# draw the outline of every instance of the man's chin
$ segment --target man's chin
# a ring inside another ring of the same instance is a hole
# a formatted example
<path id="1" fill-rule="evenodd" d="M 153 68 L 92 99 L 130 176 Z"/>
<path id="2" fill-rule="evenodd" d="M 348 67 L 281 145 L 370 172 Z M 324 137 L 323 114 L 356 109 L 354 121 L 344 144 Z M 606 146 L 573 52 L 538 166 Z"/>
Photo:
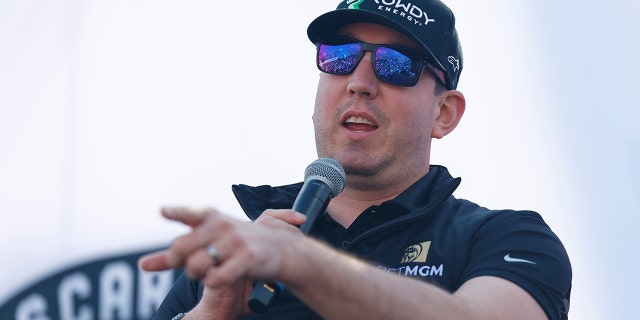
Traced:
<path id="1" fill-rule="evenodd" d="M 346 150 L 348 151 L 336 152 L 331 152 L 319 153 L 319 157 L 325 157 L 334 159 L 342 165 L 347 175 L 364 176 L 372 176 L 378 174 L 380 169 L 380 160 L 372 157 L 371 156 L 370 152 L 360 152 L 352 150 Z"/>
<path id="2" fill-rule="evenodd" d="M 371 177 L 377 175 L 379 172 L 379 166 L 372 161 L 356 160 L 350 159 L 352 160 L 347 160 L 343 161 L 337 160 L 343 167 L 347 176 L 358 177 Z"/>

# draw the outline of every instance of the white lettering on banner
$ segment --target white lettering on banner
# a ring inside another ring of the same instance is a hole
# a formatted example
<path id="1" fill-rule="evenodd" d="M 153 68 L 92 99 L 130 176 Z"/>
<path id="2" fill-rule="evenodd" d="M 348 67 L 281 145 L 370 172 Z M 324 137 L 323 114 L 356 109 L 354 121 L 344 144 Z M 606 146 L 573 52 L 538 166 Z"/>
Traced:
<path id="1" fill-rule="evenodd" d="M 84 273 L 76 272 L 64 278 L 61 282 L 58 288 L 58 299 L 60 314 L 60 319 L 77 320 L 93 320 L 93 311 L 91 307 L 87 305 L 76 307 L 75 304 L 78 298 L 85 299 L 89 297 L 91 293 L 91 284 L 89 279 Z M 74 310 L 77 310 L 77 314 L 74 314 Z"/>
<path id="2" fill-rule="evenodd" d="M 15 320 L 51 320 L 51 318 L 47 316 L 47 304 L 46 300 L 42 295 L 38 294 L 31 294 L 19 303 L 16 309 L 15 316 Z"/>
<path id="3" fill-rule="evenodd" d="M 134 276 L 130 266 L 124 262 L 116 262 L 106 265 L 100 276 L 100 290 L 99 311 L 100 315 L 99 319 L 110 319 L 114 318 L 114 313 L 118 315 L 117 319 L 133 319 L 133 280 Z"/>
<path id="4" fill-rule="evenodd" d="M 430 22 L 435 22 L 435 20 L 428 17 L 427 13 L 417 6 L 409 2 L 404 4 L 402 0 L 375 0 L 375 3 L 379 5 L 377 10 L 384 10 L 388 12 L 399 15 L 402 17 L 406 17 L 407 20 L 414 22 L 414 24 L 418 25 L 422 22 L 426 26 Z M 402 11 L 398 11 L 399 7 Z"/>
<path id="5" fill-rule="evenodd" d="M 60 279 L 56 288 L 48 295 L 41 292 L 35 292 L 16 302 L 16 306 L 12 317 L 16 320 L 50 320 L 54 319 L 75 320 L 116 319 L 151 319 L 175 281 L 175 274 L 173 269 L 160 272 L 145 272 L 123 260 L 116 260 L 106 264 L 97 272 L 88 271 L 84 272 L 78 271 L 64 275 Z M 51 305 L 58 303 L 58 314 L 54 314 Z M 98 287 L 94 288 L 96 282 Z"/>

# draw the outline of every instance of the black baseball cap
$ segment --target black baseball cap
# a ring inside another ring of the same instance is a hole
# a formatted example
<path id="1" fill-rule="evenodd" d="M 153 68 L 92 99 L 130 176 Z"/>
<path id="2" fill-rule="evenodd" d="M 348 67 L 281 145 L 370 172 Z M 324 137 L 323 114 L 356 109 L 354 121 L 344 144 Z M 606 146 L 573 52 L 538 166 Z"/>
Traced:
<path id="1" fill-rule="evenodd" d="M 314 43 L 328 36 L 332 35 L 339 29 L 348 24 L 360 22 L 367 22 L 380 24 L 397 30 L 407 35 L 417 42 L 424 50 L 433 66 L 445 73 L 445 86 L 449 89 L 456 89 L 463 65 L 463 57 L 462 50 L 455 27 L 455 18 L 453 13 L 441 0 L 342 0 L 336 9 L 321 15 L 311 22 L 307 30 L 308 38 Z"/>

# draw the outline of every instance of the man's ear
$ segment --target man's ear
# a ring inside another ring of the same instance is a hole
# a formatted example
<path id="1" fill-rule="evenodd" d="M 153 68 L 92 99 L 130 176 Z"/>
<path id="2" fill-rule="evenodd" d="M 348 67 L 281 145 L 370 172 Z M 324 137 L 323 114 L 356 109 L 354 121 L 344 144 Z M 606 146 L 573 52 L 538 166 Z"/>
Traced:
<path id="1" fill-rule="evenodd" d="M 435 119 L 432 130 L 432 137 L 434 138 L 441 139 L 455 129 L 459 122 L 465 110 L 466 102 L 463 94 L 456 90 L 449 90 L 442 93 L 440 101 L 435 111 Z"/>

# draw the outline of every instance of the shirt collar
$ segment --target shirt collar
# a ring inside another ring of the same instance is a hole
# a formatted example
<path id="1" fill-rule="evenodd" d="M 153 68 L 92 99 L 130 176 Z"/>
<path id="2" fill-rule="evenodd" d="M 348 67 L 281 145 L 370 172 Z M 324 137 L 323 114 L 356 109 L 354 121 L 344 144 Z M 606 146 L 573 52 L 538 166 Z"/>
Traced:
<path id="1" fill-rule="evenodd" d="M 461 182 L 461 178 L 453 178 L 449 173 L 446 167 L 438 165 L 431 165 L 428 173 L 396 197 L 386 202 L 387 205 L 399 206 L 411 212 L 427 206 L 432 206 L 442 201 L 447 197 L 451 195 Z M 298 183 L 274 187 L 267 185 L 255 186 L 250 186 L 242 184 L 237 184 L 232 186 L 232 190 L 242 208 L 251 220 L 255 220 L 265 209 L 286 209 L 291 208 L 296 197 L 302 187 L 303 183 Z"/>

